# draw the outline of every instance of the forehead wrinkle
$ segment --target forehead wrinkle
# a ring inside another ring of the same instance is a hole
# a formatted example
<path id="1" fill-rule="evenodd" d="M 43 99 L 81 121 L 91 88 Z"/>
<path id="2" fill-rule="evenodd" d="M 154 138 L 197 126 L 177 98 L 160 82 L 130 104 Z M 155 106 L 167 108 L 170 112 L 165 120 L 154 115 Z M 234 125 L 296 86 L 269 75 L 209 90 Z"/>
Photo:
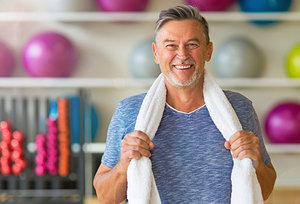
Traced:
<path id="1" fill-rule="evenodd" d="M 197 38 L 193 38 L 189 39 L 185 42 L 190 42 L 194 41 L 200 43 L 200 40 Z M 176 42 L 176 40 L 169 39 L 165 39 L 163 42 L 165 45 L 165 43 Z"/>
<path id="2" fill-rule="evenodd" d="M 187 41 L 188 42 L 195 41 L 199 43 L 200 43 L 200 40 L 197 38 L 192 38 Z"/>
<path id="3" fill-rule="evenodd" d="M 175 40 L 170 39 L 166 39 L 162 42 L 165 44 L 166 43 L 175 42 Z"/>

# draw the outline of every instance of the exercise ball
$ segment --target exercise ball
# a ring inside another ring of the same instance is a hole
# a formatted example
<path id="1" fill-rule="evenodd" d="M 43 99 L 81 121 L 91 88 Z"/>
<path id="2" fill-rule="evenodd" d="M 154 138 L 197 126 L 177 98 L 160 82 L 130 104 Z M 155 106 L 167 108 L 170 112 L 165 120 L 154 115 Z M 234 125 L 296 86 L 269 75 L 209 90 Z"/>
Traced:
<path id="1" fill-rule="evenodd" d="M 218 48 L 213 60 L 213 71 L 217 77 L 225 78 L 244 77 L 256 77 L 260 76 L 264 68 L 264 57 L 262 52 L 253 42 L 246 38 L 242 37 L 233 37 L 226 41 Z"/>
<path id="2" fill-rule="evenodd" d="M 94 105 L 93 104 L 89 104 L 91 105 L 85 110 L 85 114 L 83 118 L 85 124 L 83 130 L 84 128 L 84 132 L 87 133 L 85 130 L 87 128 L 89 131 L 87 135 L 85 140 L 87 141 L 90 136 L 91 140 L 90 142 L 91 142 L 95 141 L 99 128 L 100 123 L 101 123 L 98 111 Z"/>
<path id="3" fill-rule="evenodd" d="M 144 11 L 146 8 L 148 4 L 149 0 L 97 0 L 98 6 L 102 11 L 115 12 L 121 12 L 140 11 Z"/>
<path id="4" fill-rule="evenodd" d="M 160 73 L 160 69 L 158 65 L 154 62 L 154 59 L 152 49 L 152 44 L 153 40 L 146 40 L 139 43 L 138 44 L 134 49 L 130 56 L 130 71 L 133 76 L 137 78 L 153 78 L 157 77 Z"/>
<path id="5" fill-rule="evenodd" d="M 201 11 L 224 11 L 228 9 L 236 0 L 185 0 L 187 4 L 189 4 L 196 7 Z"/>
<path id="6" fill-rule="evenodd" d="M 291 50 L 288 54 L 286 62 L 286 66 L 287 72 L 289 76 L 289 77 L 296 78 L 300 78 L 300 43 L 291 49 Z"/>
<path id="7" fill-rule="evenodd" d="M 28 42 L 25 46 L 22 53 L 22 59 L 24 67 L 27 72 L 30 76 L 37 77 L 65 77 L 69 76 L 73 72 L 76 67 L 78 59 L 78 55 L 76 49 L 70 40 L 65 36 L 59 33 L 55 32 L 43 32 L 43 33 L 33 36 Z"/>
<path id="8" fill-rule="evenodd" d="M 270 142 L 277 143 L 300 143 L 300 103 L 294 102 L 281 102 L 273 107 L 266 116 L 265 121 L 265 131 L 268 138 Z"/>
<path id="9" fill-rule="evenodd" d="M 15 59 L 13 53 L 10 48 L 6 45 L 4 43 L 0 42 L 0 77 L 6 77 L 11 76 L 14 70 L 15 64 Z"/>
<path id="10" fill-rule="evenodd" d="M 47 11 L 54 12 L 59 12 L 78 11 L 88 11 L 93 10 L 93 9 L 96 5 L 95 1 L 93 0 L 45 0 L 45 7 Z"/>
<path id="11" fill-rule="evenodd" d="M 240 8 L 243 12 L 284 12 L 289 10 L 291 6 L 291 0 L 239 0 L 239 4 Z M 274 23 L 278 21 L 270 20 L 257 20 L 253 21 L 250 22 L 252 22 L 259 25 L 268 25 Z"/>
<path id="12" fill-rule="evenodd" d="M 85 102 L 84 113 L 82 118 L 83 122 L 83 130 L 85 138 L 84 139 L 85 142 L 94 142 L 101 126 L 101 116 L 99 111 L 95 106 L 95 105 L 88 102 Z M 77 96 L 69 96 L 68 99 L 69 99 L 70 111 L 70 129 L 72 141 L 73 144 L 79 144 L 80 142 L 80 124 L 81 120 L 80 113 L 80 98 Z"/>

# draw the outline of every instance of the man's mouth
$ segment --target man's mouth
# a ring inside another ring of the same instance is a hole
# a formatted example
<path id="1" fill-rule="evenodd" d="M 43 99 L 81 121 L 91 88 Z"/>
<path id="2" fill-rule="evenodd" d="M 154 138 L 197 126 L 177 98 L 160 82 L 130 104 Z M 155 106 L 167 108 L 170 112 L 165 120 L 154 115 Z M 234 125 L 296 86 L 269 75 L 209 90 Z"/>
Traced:
<path id="1" fill-rule="evenodd" d="M 193 65 L 191 64 L 189 65 L 173 65 L 173 67 L 180 70 L 184 70 L 187 69 L 192 68 Z"/>

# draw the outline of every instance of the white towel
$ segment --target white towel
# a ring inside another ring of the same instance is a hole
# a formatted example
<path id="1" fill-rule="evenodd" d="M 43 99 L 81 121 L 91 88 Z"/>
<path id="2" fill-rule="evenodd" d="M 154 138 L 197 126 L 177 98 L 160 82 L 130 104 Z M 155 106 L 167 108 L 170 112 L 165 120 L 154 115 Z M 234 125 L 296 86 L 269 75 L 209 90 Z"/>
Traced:
<path id="1" fill-rule="evenodd" d="M 238 118 L 230 103 L 222 90 L 212 76 L 206 71 L 204 73 L 204 85 L 203 89 L 204 99 L 209 113 L 216 126 L 222 134 L 224 138 L 228 141 L 233 134 L 242 128 Z M 129 204 L 160 204 L 161 202 L 152 171 L 151 159 L 143 157 L 139 160 L 132 159 L 129 165 L 127 173 L 127 183 L 128 181 L 127 197 Z M 231 200 L 231 204 L 264 204 L 260 186 L 257 179 L 255 170 L 249 157 L 242 160 L 233 159 L 233 167 L 231 177 L 232 187 Z M 135 130 L 139 130 L 147 134 L 151 140 L 153 139 L 162 117 L 166 101 L 166 87 L 165 87 L 163 74 L 161 74 L 155 81 L 145 96 L 136 121 Z"/>

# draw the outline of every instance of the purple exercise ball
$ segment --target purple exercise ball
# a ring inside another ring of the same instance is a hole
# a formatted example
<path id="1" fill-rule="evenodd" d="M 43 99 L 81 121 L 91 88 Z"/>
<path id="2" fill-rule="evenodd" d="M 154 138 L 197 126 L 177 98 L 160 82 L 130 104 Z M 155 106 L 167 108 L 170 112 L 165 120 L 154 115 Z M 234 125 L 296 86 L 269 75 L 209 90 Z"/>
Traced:
<path id="1" fill-rule="evenodd" d="M 148 4 L 149 0 L 97 0 L 98 5 L 99 7 L 102 11 L 115 12 L 123 12 L 144 11 L 146 8 Z"/>
<path id="2" fill-rule="evenodd" d="M 30 76 L 37 77 L 65 77 L 70 76 L 76 67 L 78 59 L 78 55 L 76 49 L 68 38 L 61 34 L 56 32 L 43 32 L 43 33 L 33 36 L 28 42 L 25 46 L 22 53 L 22 58 L 24 67 L 27 72 Z"/>
<path id="3" fill-rule="evenodd" d="M 187 3 L 198 8 L 201 11 L 224 11 L 228 9 L 236 0 L 186 0 L 186 4 Z"/>
<path id="4" fill-rule="evenodd" d="M 295 102 L 282 102 L 271 109 L 269 113 L 267 115 L 265 121 L 265 128 L 266 134 L 271 143 L 300 143 L 300 104 Z"/>
<path id="5" fill-rule="evenodd" d="M 15 64 L 15 59 L 13 53 L 9 47 L 4 44 L 5 43 L 0 42 L 0 77 L 6 77 L 11 76 L 14 70 Z"/>

